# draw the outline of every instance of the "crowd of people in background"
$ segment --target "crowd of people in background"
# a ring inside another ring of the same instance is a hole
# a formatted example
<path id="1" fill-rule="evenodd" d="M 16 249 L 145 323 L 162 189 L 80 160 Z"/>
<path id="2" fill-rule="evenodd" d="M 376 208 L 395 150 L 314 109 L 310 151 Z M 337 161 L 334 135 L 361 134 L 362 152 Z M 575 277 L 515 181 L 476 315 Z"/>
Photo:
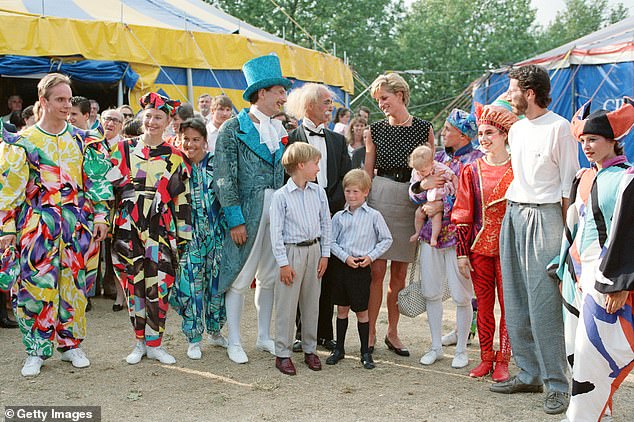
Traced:
<path id="1" fill-rule="evenodd" d="M 349 310 L 355 312 L 360 346 L 357 357 L 365 369 L 374 369 L 378 317 L 384 295 L 387 301 L 387 330 L 381 342 L 397 356 L 411 356 L 399 330 L 399 296 L 412 263 L 417 261 L 431 341 L 419 364 L 433 366 L 445 358 L 444 346 L 455 345 L 451 367 L 458 370 L 471 365 L 467 347 L 475 317 L 480 349 L 479 362 L 467 372 L 474 378 L 492 377 L 491 392 L 505 394 L 546 391 L 542 409 L 548 414 L 566 413 L 567 422 L 612 420 L 612 396 L 634 366 L 634 278 L 626 251 L 634 238 L 631 222 L 634 199 L 630 186 L 634 177 L 620 141 L 634 127 L 634 102 L 626 97 L 616 111 L 580 109 L 570 123 L 550 110 L 550 79 L 545 69 L 531 64 L 510 70 L 508 90 L 490 105 L 477 105 L 473 113 L 454 108 L 444 121 L 438 145 L 431 123 L 409 113 L 409 84 L 395 72 L 379 76 L 369 89 L 385 118 L 371 122 L 369 109 L 335 108 L 336 96 L 327 86 L 310 82 L 290 91 L 291 81 L 283 77 L 277 55 L 253 58 L 242 67 L 247 85 L 242 97 L 250 106 L 237 112 L 229 96 L 201 94 L 195 107 L 153 92 L 141 97 L 139 107 L 127 105 L 100 111 L 99 102 L 72 94 L 70 78 L 52 72 L 38 83 L 38 102 L 23 109 L 20 95 L 8 97 L 8 114 L 2 117 L 0 152 L 0 328 L 20 328 L 27 355 L 21 375 L 36 376 L 57 345 L 62 359 L 81 369 L 91 365 L 80 345 L 86 334 L 86 313 L 92 310 L 91 298 L 102 294 L 113 299 L 112 311 L 128 310 L 136 342 L 125 361 L 133 366 L 146 358 L 170 365 L 177 361 L 162 345 L 169 305 L 180 315 L 189 359 L 203 359 L 205 331 L 208 346 L 224 348 L 230 360 L 241 365 L 249 360 L 240 334 L 246 293 L 254 287 L 257 324 L 255 348 L 275 356 L 275 367 L 286 376 L 298 374 L 292 356 L 300 351 L 309 370 L 322 370 L 317 347 L 330 351 L 326 364 L 335 366 L 344 358 Z M 456 309 L 455 330 L 442 335 L 443 297 L 447 289 Z M 580 171 L 579 144 L 591 167 Z M 9 297 L 16 320 L 7 315 Z M 519 371 L 510 375 L 512 356 Z"/>

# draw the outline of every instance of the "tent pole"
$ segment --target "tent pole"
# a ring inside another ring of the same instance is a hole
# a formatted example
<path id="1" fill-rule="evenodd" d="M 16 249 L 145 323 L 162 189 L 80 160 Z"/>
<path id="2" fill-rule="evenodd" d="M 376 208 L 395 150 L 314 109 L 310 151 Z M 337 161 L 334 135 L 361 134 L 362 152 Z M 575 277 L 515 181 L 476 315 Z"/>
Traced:
<path id="1" fill-rule="evenodd" d="M 571 83 L 571 99 L 572 105 L 571 109 L 572 111 L 572 115 L 573 117 L 577 110 L 575 98 L 576 96 L 576 72 L 573 71 L 573 67 L 576 65 L 571 64 L 570 67 L 571 72 L 572 76 Z"/>
<path id="2" fill-rule="evenodd" d="M 192 104 L 194 104 L 193 82 L 192 72 L 192 68 L 187 68 L 186 70 L 187 82 L 187 91 L 188 101 Z"/>
<path id="3" fill-rule="evenodd" d="M 123 106 L 123 84 L 122 80 L 119 80 L 118 85 L 117 100 L 117 104 L 119 108 L 122 104 Z"/>

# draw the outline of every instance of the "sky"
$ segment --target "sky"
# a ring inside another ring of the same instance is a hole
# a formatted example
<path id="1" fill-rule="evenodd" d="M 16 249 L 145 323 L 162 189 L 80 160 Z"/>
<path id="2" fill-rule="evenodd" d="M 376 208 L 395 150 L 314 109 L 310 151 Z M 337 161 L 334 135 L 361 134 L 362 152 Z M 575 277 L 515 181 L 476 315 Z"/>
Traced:
<path id="1" fill-rule="evenodd" d="M 564 9 L 564 0 L 531 0 L 533 7 L 537 9 L 537 21 L 544 26 L 550 22 L 553 19 L 557 12 Z M 630 16 L 634 15 L 632 12 L 634 9 L 634 0 L 608 0 L 608 4 L 611 6 L 621 3 L 630 10 Z"/>
<path id="2" fill-rule="evenodd" d="M 546 26 L 555 16 L 557 12 L 564 9 L 564 0 L 531 0 L 533 7 L 537 9 L 537 13 L 536 18 L 537 22 L 543 26 Z M 630 16 L 634 16 L 634 0 L 608 0 L 608 5 L 614 5 L 622 2 L 630 11 Z M 409 5 L 415 1 L 413 0 L 405 0 L 405 4 Z"/>

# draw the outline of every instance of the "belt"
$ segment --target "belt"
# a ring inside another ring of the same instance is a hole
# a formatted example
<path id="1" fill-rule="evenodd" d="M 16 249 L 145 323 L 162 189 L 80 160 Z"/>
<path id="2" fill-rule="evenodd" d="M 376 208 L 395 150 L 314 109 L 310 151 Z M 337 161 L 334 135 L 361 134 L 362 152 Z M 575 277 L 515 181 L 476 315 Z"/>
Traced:
<path id="1" fill-rule="evenodd" d="M 320 237 L 311 240 L 308 240 L 296 243 L 286 243 L 286 245 L 292 245 L 300 247 L 305 247 L 310 246 L 320 241 Z"/>
<path id="2" fill-rule="evenodd" d="M 507 200 L 508 204 L 511 206 L 519 206 L 537 208 L 542 207 L 557 206 L 561 204 L 559 203 L 524 203 L 516 202 L 511 200 Z"/>
<path id="3" fill-rule="evenodd" d="M 393 169 L 387 170 L 377 169 L 377 175 L 383 177 L 388 178 L 394 181 L 402 183 L 405 182 L 409 182 L 411 178 L 411 168 L 400 168 L 398 169 Z"/>

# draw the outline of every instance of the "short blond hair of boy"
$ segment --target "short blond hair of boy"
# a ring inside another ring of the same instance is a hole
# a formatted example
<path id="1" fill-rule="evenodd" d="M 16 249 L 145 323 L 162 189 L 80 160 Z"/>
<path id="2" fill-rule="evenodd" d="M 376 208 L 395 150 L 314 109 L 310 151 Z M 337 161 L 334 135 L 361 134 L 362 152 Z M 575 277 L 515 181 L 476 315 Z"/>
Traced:
<path id="1" fill-rule="evenodd" d="M 364 170 L 358 169 L 354 169 L 345 174 L 343 181 L 343 185 L 344 189 L 353 186 L 358 188 L 363 191 L 369 191 L 371 187 L 372 182 L 368 174 Z"/>
<path id="2" fill-rule="evenodd" d="M 287 173 L 291 176 L 297 169 L 299 164 L 315 161 L 321 159 L 321 152 L 313 146 L 304 142 L 296 142 L 287 147 L 282 157 L 282 164 Z"/>
<path id="3" fill-rule="evenodd" d="M 417 169 L 424 166 L 431 164 L 434 158 L 434 152 L 429 146 L 425 145 L 421 145 L 413 150 L 409 158 L 408 165 L 412 168 Z"/>

